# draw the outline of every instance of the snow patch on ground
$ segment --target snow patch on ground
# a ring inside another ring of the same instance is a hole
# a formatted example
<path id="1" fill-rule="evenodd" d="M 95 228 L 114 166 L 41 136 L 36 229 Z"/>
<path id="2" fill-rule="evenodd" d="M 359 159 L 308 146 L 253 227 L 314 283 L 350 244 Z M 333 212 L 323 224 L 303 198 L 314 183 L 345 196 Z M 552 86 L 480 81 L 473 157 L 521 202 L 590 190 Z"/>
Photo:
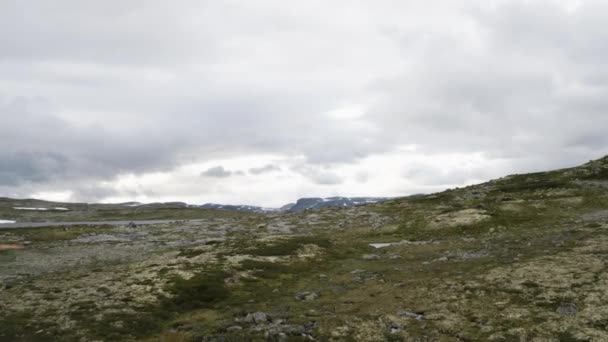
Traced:
<path id="1" fill-rule="evenodd" d="M 0 224 L 9 224 L 16 223 L 16 221 L 6 220 L 0 220 Z"/>
<path id="2" fill-rule="evenodd" d="M 391 246 L 395 243 L 371 243 L 370 246 L 375 248 L 377 249 Z"/>
<path id="3" fill-rule="evenodd" d="M 18 210 L 24 210 L 41 211 L 45 211 L 49 209 L 47 208 L 41 208 L 23 207 L 13 207 L 13 209 Z"/>
<path id="4" fill-rule="evenodd" d="M 40 211 L 56 210 L 61 211 L 67 211 L 70 209 L 61 207 L 49 208 L 43 208 L 25 207 L 13 207 L 13 209 L 17 210 L 21 210 Z"/>
<path id="5" fill-rule="evenodd" d="M 415 246 L 419 245 L 436 244 L 441 243 L 438 241 L 418 241 L 400 240 L 402 241 L 387 243 L 371 243 L 368 245 L 376 249 L 394 246 Z"/>

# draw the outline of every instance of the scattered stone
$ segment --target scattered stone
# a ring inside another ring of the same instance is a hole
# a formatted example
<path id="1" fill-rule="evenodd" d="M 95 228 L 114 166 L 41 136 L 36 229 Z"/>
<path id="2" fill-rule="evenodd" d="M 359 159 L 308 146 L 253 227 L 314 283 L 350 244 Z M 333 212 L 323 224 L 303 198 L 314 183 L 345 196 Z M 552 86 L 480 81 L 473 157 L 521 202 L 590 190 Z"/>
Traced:
<path id="1" fill-rule="evenodd" d="M 137 228 L 137 224 L 133 223 L 135 222 L 132 222 L 128 223 L 127 227 L 130 228 Z"/>
<path id="2" fill-rule="evenodd" d="M 368 260 L 368 261 L 372 260 L 376 260 L 380 259 L 380 256 L 375 254 L 366 254 L 362 256 L 363 261 L 364 260 Z"/>
<path id="3" fill-rule="evenodd" d="M 423 320 L 424 318 L 424 312 L 422 311 L 414 311 L 405 310 L 401 310 L 397 311 L 397 313 L 398 316 L 413 318 L 417 320 Z"/>
<path id="4" fill-rule="evenodd" d="M 438 228 L 453 227 L 471 225 L 480 222 L 489 218 L 490 217 L 485 210 L 477 209 L 466 209 L 462 210 L 439 215 L 434 218 L 430 225 L 431 228 Z"/>
<path id="5" fill-rule="evenodd" d="M 387 329 L 390 334 L 394 334 L 398 333 L 402 331 L 402 328 L 397 324 L 393 322 L 392 323 L 391 322 L 387 328 Z"/>
<path id="6" fill-rule="evenodd" d="M 310 292 L 306 291 L 308 292 L 302 292 L 298 293 L 293 297 L 297 300 L 310 301 L 317 299 L 319 296 L 320 295 L 314 292 Z"/>
<path id="7" fill-rule="evenodd" d="M 229 332 L 233 332 L 240 331 L 243 329 L 241 326 L 235 325 L 236 326 L 231 326 L 226 329 L 228 333 Z"/>
<path id="8" fill-rule="evenodd" d="M 577 311 L 577 308 L 575 304 L 571 303 L 563 303 L 557 308 L 556 312 L 561 315 L 567 316 L 571 316 L 576 315 Z"/>
<path id="9" fill-rule="evenodd" d="M 261 312 L 257 311 L 259 312 L 250 313 L 245 317 L 243 321 L 247 323 L 254 323 L 258 325 L 263 324 L 268 322 L 268 316 L 263 312 Z"/>
<path id="10" fill-rule="evenodd" d="M 191 323 L 185 323 L 182 322 L 172 325 L 172 331 L 191 331 L 198 327 L 196 326 L 198 325 Z"/>

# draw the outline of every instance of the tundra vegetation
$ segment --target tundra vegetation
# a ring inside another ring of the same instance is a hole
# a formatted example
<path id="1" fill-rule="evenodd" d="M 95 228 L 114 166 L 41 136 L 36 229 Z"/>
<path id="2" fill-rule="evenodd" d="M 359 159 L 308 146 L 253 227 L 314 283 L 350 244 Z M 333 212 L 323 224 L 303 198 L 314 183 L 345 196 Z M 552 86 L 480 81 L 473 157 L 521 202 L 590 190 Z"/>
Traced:
<path id="1" fill-rule="evenodd" d="M 141 226 L 79 226 L 0 230 L 0 341 L 477 341 L 608 341 L 608 157 L 578 167 L 548 172 L 509 176 L 482 184 L 417 197 L 347 208 L 330 208 L 291 213 L 259 214 L 186 208 L 104 209 L 71 210 L 67 212 L 17 213 L 5 206 L 0 210 L 3 219 L 23 219 L 25 214 L 38 219 L 68 220 L 199 219 Z"/>

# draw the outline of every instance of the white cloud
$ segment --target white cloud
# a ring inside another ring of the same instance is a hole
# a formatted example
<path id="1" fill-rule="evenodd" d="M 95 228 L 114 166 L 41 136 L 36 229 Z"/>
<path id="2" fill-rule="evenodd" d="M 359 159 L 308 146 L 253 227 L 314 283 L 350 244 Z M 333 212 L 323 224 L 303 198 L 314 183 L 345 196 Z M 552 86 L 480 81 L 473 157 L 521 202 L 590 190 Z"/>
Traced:
<path id="1" fill-rule="evenodd" d="M 181 0 L 170 4 L 154 0 L 87 2 L 69 0 L 50 5 L 42 2 L 0 2 L 0 128 L 0 195 L 27 197 L 36 195 L 83 200 L 181 200 L 263 204 L 276 204 L 302 196 L 350 195 L 395 195 L 434 190 L 506 174 L 574 165 L 608 153 L 608 139 L 603 128 L 608 126 L 607 74 L 608 38 L 604 29 L 608 5 L 601 1 L 489 1 L 461 0 L 439 1 L 312 1 L 295 3 L 273 0 L 250 2 Z M 201 172 L 219 166 L 214 177 L 200 177 Z"/>

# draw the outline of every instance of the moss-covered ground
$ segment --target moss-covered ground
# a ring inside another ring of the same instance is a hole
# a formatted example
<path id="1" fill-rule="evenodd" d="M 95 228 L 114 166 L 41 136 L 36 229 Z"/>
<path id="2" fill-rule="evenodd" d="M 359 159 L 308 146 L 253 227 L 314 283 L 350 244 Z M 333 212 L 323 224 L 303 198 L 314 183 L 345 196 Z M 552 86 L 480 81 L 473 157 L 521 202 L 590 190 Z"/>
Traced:
<path id="1" fill-rule="evenodd" d="M 3 238 L 9 242 L 32 241 L 27 249 L 0 252 L 14 256 L 16 262 L 30 252 L 78 247 L 78 236 L 113 235 L 124 237 L 129 241 L 92 243 L 119 252 L 143 244 L 135 256 L 110 261 L 88 259 L 67 269 L 13 277 L 0 293 L 0 341 L 75 341 L 79 340 L 140 341 L 422 341 L 608 341 L 608 162 L 605 158 L 576 168 L 543 173 L 510 176 L 483 184 L 430 195 L 353 208 L 341 208 L 266 216 L 219 217 L 194 224 L 178 224 L 129 230 L 110 227 L 86 227 L 69 232 L 49 229 L 15 231 Z M 369 246 L 376 243 L 391 244 L 377 248 Z"/>

